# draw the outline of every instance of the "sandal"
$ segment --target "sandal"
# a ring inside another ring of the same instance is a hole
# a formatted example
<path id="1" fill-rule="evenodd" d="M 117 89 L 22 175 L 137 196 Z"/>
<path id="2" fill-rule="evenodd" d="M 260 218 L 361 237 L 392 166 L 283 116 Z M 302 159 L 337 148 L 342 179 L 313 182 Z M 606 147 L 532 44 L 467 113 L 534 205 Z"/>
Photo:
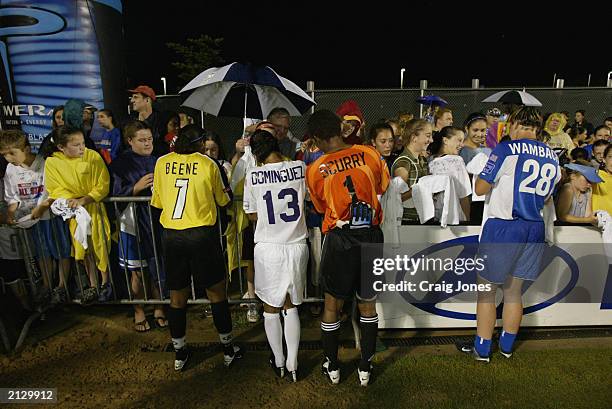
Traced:
<path id="1" fill-rule="evenodd" d="M 168 326 L 168 322 L 166 317 L 160 316 L 156 316 L 158 317 L 154 317 L 154 321 L 157 327 L 161 329 L 169 327 Z"/>
<path id="2" fill-rule="evenodd" d="M 135 322 L 134 326 L 134 330 L 137 332 L 141 332 L 142 333 L 151 330 L 151 328 L 147 319 L 145 317 L 145 319 L 139 322 Z"/>

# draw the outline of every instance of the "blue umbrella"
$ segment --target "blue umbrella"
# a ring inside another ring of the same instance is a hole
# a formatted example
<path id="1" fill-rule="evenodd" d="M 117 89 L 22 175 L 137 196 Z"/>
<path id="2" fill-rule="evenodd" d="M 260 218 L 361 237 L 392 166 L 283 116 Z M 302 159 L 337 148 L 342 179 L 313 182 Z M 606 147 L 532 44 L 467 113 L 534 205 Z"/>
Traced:
<path id="1" fill-rule="evenodd" d="M 423 96 L 417 99 L 416 101 L 423 105 L 433 105 L 444 106 L 448 105 L 448 102 L 443 99 L 442 98 L 435 95 L 426 95 L 428 96 Z"/>
<path id="2" fill-rule="evenodd" d="M 193 91 L 182 105 L 203 111 L 216 116 L 222 116 L 264 119 L 273 108 L 280 107 L 287 109 L 292 116 L 299 116 L 309 110 L 315 103 L 310 96 L 294 83 L 279 75 L 268 66 L 257 66 L 249 64 L 233 63 L 226 66 L 205 70 L 188 83 L 180 92 Z"/>

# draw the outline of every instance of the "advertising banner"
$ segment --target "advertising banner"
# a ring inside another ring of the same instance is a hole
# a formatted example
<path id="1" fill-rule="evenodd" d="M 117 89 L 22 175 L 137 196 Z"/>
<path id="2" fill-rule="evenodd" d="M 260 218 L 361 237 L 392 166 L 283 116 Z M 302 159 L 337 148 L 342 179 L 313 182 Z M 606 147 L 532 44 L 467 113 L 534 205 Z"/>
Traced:
<path id="1" fill-rule="evenodd" d="M 122 5 L 120 0 L 28 0 L 0 0 L 0 125 L 4 129 L 14 128 L 21 129 L 28 135 L 35 150 L 52 128 L 52 111 L 55 106 L 62 105 L 69 99 L 79 99 L 100 109 L 105 107 L 120 112 L 125 107 L 125 77 L 122 48 Z"/>
<path id="2" fill-rule="evenodd" d="M 539 265 L 535 281 L 524 280 L 522 300 L 524 311 L 523 326 L 551 326 L 612 325 L 612 273 L 608 256 L 611 252 L 612 244 L 604 244 L 598 228 L 582 226 L 555 226 L 555 245 L 529 246 L 517 250 L 511 243 L 487 248 L 484 253 L 478 245 L 479 226 L 454 226 L 443 229 L 438 226 L 402 226 L 400 230 L 400 244 L 392 244 L 364 249 L 362 256 L 367 262 L 362 264 L 362 287 L 371 287 L 378 293 L 377 304 L 380 328 L 437 328 L 474 327 L 476 323 L 476 302 L 478 294 L 487 284 L 477 281 L 477 276 L 494 277 L 496 272 L 503 268 L 504 259 L 509 263 L 521 257 L 531 263 Z M 498 288 L 496 299 L 499 319 L 503 307 L 502 290 Z M 531 265 L 522 265 L 522 271 L 529 271 Z M 486 272 L 491 265 L 495 268 L 492 274 Z"/>

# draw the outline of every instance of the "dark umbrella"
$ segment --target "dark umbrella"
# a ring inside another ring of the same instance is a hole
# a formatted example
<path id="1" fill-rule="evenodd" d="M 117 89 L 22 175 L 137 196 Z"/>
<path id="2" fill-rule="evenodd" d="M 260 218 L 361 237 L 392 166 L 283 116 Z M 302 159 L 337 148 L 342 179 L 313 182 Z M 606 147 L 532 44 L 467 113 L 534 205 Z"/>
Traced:
<path id="1" fill-rule="evenodd" d="M 532 95 L 524 91 L 508 90 L 504 90 L 496 93 L 482 100 L 482 102 L 493 103 L 513 104 L 517 105 L 534 106 L 542 106 L 542 103 L 538 100 Z"/>
<path id="2" fill-rule="evenodd" d="M 298 116 L 308 111 L 315 103 L 310 96 L 294 83 L 279 75 L 268 66 L 257 66 L 249 64 L 233 63 L 222 67 L 205 70 L 188 83 L 180 92 L 193 91 L 182 105 L 203 111 L 216 116 L 222 116 L 264 119 L 273 108 L 280 107 L 287 109 L 290 115 Z"/>

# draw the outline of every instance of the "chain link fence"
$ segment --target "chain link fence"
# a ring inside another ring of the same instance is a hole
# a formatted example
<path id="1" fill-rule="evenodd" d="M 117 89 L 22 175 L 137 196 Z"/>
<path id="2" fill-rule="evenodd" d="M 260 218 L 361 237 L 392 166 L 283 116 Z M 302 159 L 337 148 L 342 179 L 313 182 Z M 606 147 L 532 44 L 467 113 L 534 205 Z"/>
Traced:
<path id="1" fill-rule="evenodd" d="M 430 88 L 428 89 L 365 89 L 343 90 L 315 90 L 314 98 L 317 103 L 316 109 L 328 109 L 335 111 L 342 102 L 352 99 L 358 103 L 364 115 L 366 124 L 371 125 L 379 120 L 396 116 L 400 112 L 407 112 L 419 117 L 423 111 L 416 101 L 420 96 L 433 94 L 445 99 L 453 113 L 455 124 L 461 125 L 466 117 L 472 112 L 480 111 L 484 113 L 488 108 L 495 107 L 501 108 L 500 104 L 481 103 L 481 101 L 494 93 L 508 88 L 497 88 L 476 89 L 468 88 Z M 601 125 L 606 117 L 612 116 L 612 88 L 598 87 L 583 88 L 526 88 L 525 90 L 536 97 L 542 103 L 541 112 L 546 113 L 565 111 L 570 112 L 570 123 L 573 122 L 573 113 L 580 108 L 586 110 L 586 120 L 596 126 Z M 242 135 L 242 118 L 215 117 L 206 113 L 203 118 L 207 128 L 219 134 L 223 141 L 226 155 L 231 155 L 235 140 Z M 292 118 L 291 132 L 300 139 L 305 134 L 308 115 Z M 181 96 L 169 96 L 163 98 L 160 103 L 162 109 L 177 110 L 180 104 Z"/>

